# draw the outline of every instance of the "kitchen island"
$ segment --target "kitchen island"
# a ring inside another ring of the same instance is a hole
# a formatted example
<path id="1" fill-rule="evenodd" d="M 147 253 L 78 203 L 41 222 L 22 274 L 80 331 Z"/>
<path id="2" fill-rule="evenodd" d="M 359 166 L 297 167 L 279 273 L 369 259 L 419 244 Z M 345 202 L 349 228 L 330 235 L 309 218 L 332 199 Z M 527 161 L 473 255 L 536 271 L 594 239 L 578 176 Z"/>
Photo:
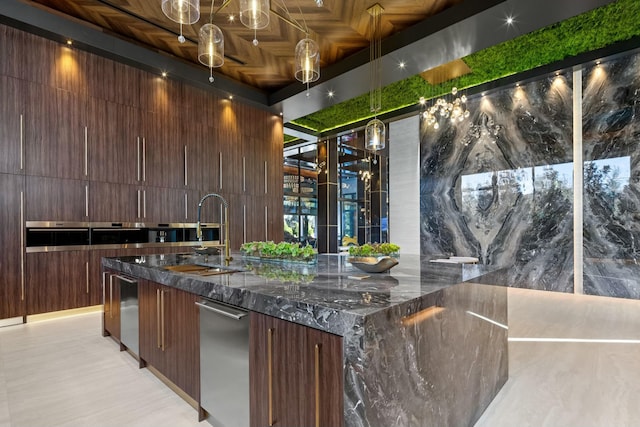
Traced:
<path id="1" fill-rule="evenodd" d="M 238 253 L 229 267 L 240 272 L 205 276 L 173 271 L 167 267 L 186 264 L 221 265 L 222 257 L 185 254 L 103 258 L 103 267 L 133 277 L 247 309 L 256 318 L 271 318 L 336 336 L 341 340 L 341 362 L 334 364 L 323 362 L 321 379 L 316 366 L 315 388 L 312 380 L 298 398 L 316 413 L 308 417 L 310 426 L 339 427 L 319 420 L 325 413 L 338 410 L 340 422 L 347 427 L 418 426 L 472 426 L 507 380 L 507 291 L 505 287 L 482 284 L 486 268 L 478 265 L 451 265 L 435 264 L 416 256 L 402 256 L 399 265 L 383 274 L 366 274 L 356 269 L 342 255 L 319 255 L 317 265 L 280 266 L 243 259 Z M 278 378 L 266 380 L 267 369 L 272 376 L 272 360 L 267 368 L 261 370 L 254 360 L 251 364 L 251 425 L 288 425 L 278 421 L 278 402 L 274 402 L 273 391 Z M 331 366 L 337 366 L 342 398 L 338 405 L 326 403 L 324 393 L 335 396 L 336 391 L 328 390 L 320 395 L 318 381 L 332 377 Z M 266 351 L 266 338 L 252 336 L 251 358 L 260 358 L 253 353 Z M 291 355 L 299 351 L 295 348 L 289 348 Z"/>

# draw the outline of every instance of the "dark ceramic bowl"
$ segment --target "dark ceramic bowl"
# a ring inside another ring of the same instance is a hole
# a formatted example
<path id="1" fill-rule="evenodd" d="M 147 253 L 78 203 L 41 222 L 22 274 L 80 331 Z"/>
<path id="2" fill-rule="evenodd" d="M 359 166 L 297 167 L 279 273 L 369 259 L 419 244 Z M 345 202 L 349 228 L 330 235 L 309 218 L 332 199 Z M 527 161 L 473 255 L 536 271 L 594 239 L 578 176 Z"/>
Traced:
<path id="1" fill-rule="evenodd" d="M 394 258 L 387 256 L 381 257 L 351 257 L 346 260 L 357 268 L 363 271 L 370 273 L 380 273 L 388 270 L 398 264 L 398 260 Z"/>

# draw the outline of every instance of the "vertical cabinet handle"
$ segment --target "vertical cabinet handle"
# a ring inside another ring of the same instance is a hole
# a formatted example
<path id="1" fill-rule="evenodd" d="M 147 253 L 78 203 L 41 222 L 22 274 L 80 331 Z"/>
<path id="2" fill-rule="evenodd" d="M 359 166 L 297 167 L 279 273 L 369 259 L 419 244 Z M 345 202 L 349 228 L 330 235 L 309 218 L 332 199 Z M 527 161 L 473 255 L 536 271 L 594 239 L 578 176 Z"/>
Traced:
<path id="1" fill-rule="evenodd" d="M 266 160 L 264 163 L 264 193 L 267 194 L 268 192 L 268 178 L 267 180 L 268 174 L 268 165 Z"/>
<path id="2" fill-rule="evenodd" d="M 222 190 L 223 186 L 223 174 L 222 170 L 223 164 L 222 152 L 220 152 L 219 155 L 219 189 Z"/>
<path id="3" fill-rule="evenodd" d="M 110 318 L 113 318 L 113 278 L 112 274 L 109 278 L 110 292 L 110 297 L 109 295 L 110 303 L 110 308 L 109 310 L 110 314 Z"/>
<path id="4" fill-rule="evenodd" d="M 273 411 L 273 338 L 274 328 L 269 328 L 267 338 L 267 344 L 268 372 L 268 426 L 274 426 Z"/>
<path id="5" fill-rule="evenodd" d="M 265 241 L 268 241 L 268 206 L 265 205 L 264 209 L 264 213 L 265 217 L 264 216 L 265 224 L 264 223 L 265 227 L 264 226 L 265 233 Z"/>
<path id="6" fill-rule="evenodd" d="M 185 211 L 184 209 L 185 215 L 185 220 L 188 220 L 188 193 L 185 193 L 184 196 L 184 201 Z"/>
<path id="7" fill-rule="evenodd" d="M 246 205 L 243 205 L 243 243 L 245 243 L 247 242 L 246 223 Z"/>
<path id="8" fill-rule="evenodd" d="M 315 427 L 320 427 L 320 355 L 321 345 L 316 343 L 315 348 L 315 409 Z"/>
<path id="9" fill-rule="evenodd" d="M 243 156 L 243 168 L 242 172 L 243 178 L 243 192 L 246 192 L 246 157 Z"/>
<path id="10" fill-rule="evenodd" d="M 23 114 L 20 114 L 20 170 L 24 170 L 24 118 Z"/>
<path id="11" fill-rule="evenodd" d="M 137 190 L 137 217 L 140 218 L 141 218 L 141 190 Z"/>
<path id="12" fill-rule="evenodd" d="M 137 181 L 141 181 L 141 152 L 140 137 L 137 137 L 137 146 L 136 150 L 137 154 Z"/>
<path id="13" fill-rule="evenodd" d="M 146 190 L 144 190 L 142 191 L 143 201 L 142 207 L 143 207 L 142 213 L 142 217 L 146 219 Z"/>
<path id="14" fill-rule="evenodd" d="M 86 125 L 84 128 L 84 175 L 88 177 L 88 128 Z"/>
<path id="15" fill-rule="evenodd" d="M 187 186 L 188 186 L 188 162 L 187 158 L 188 154 L 187 149 L 187 145 L 185 145 L 184 148 L 184 185 Z"/>
<path id="16" fill-rule="evenodd" d="M 87 185 L 85 185 L 85 217 L 89 218 L 89 186 Z"/>
<path id="17" fill-rule="evenodd" d="M 25 264 L 24 260 L 25 246 L 25 239 L 24 216 L 24 193 L 22 190 L 20 193 L 20 226 L 21 234 L 20 232 L 21 260 L 21 301 L 25 301 Z"/>
<path id="18" fill-rule="evenodd" d="M 165 305 L 164 296 L 166 292 L 163 289 L 160 293 L 161 307 L 161 349 L 164 353 L 166 347 L 165 340 Z"/>
<path id="19" fill-rule="evenodd" d="M 86 282 L 86 292 L 88 295 L 90 291 L 89 289 L 89 261 L 85 262 Z"/>
<path id="20" fill-rule="evenodd" d="M 160 349 L 161 347 L 161 334 L 160 330 L 161 320 L 161 291 L 158 287 L 158 289 L 156 289 L 156 303 L 157 317 L 156 322 L 157 320 L 157 348 Z"/>
<path id="21" fill-rule="evenodd" d="M 143 137 L 142 140 L 142 181 L 145 182 L 146 180 L 146 138 Z"/>

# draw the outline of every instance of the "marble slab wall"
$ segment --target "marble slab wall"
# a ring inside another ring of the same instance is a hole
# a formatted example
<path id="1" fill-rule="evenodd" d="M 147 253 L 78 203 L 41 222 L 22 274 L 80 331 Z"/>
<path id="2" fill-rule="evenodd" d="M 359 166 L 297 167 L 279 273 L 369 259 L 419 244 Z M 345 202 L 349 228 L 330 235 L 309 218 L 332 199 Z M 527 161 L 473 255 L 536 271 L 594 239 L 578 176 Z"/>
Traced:
<path id="1" fill-rule="evenodd" d="M 438 130 L 428 126 L 424 119 L 420 126 L 421 148 L 420 190 L 421 254 L 434 257 L 455 255 L 479 257 L 481 263 L 501 268 L 501 273 L 493 276 L 496 281 L 509 286 L 568 292 L 573 292 L 573 221 L 572 106 L 573 100 L 571 75 L 560 75 L 470 98 L 467 103 L 470 115 L 466 120 L 453 124 L 447 119 L 441 117 Z"/>
<path id="2" fill-rule="evenodd" d="M 638 153 L 640 141 L 640 55 L 635 54 L 588 67 L 583 72 L 583 95 L 584 219 L 583 231 L 584 273 L 583 289 L 588 294 L 640 299 L 640 267 L 638 263 L 640 259 L 640 157 Z"/>

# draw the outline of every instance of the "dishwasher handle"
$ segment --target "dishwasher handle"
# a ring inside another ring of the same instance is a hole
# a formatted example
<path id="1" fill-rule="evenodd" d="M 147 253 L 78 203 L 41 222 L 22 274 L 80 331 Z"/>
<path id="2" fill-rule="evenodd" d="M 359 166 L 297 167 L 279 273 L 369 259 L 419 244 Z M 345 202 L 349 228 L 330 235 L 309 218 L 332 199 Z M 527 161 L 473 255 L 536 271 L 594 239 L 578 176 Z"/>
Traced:
<path id="1" fill-rule="evenodd" d="M 130 284 L 137 284 L 137 280 L 132 280 L 123 276 L 119 275 L 115 275 L 115 277 L 121 280 Z"/>
<path id="2" fill-rule="evenodd" d="M 202 302 L 195 302 L 196 305 L 202 308 L 213 312 L 236 320 L 240 320 L 248 315 L 248 312 L 241 310 L 229 307 L 225 305 L 214 303 L 208 303 L 213 304 L 216 306 L 208 305 L 206 300 Z"/>

